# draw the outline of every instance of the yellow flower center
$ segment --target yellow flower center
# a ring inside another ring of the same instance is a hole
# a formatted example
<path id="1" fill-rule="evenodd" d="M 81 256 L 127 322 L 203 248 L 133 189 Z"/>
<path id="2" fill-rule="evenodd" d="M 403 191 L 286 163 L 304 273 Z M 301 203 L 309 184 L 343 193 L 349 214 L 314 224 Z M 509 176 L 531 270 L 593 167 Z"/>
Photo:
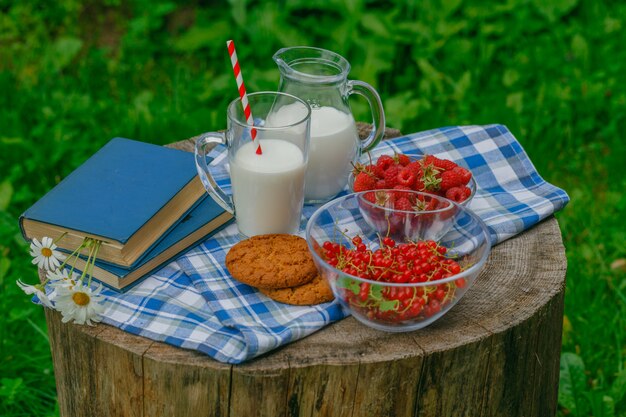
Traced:
<path id="1" fill-rule="evenodd" d="M 72 295 L 73 302 L 74 301 L 77 305 L 81 306 L 85 306 L 89 304 L 90 300 L 90 299 L 89 295 L 83 292 L 77 292 Z"/>
<path id="2" fill-rule="evenodd" d="M 41 249 L 41 253 L 43 256 L 48 257 L 52 256 L 52 250 L 49 248 L 44 247 L 44 248 Z"/>

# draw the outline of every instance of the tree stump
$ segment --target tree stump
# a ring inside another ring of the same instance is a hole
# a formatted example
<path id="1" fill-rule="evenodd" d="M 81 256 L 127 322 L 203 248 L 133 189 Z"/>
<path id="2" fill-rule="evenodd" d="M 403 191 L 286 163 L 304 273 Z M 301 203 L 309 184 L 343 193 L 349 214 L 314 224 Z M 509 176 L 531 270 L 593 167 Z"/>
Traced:
<path id="1" fill-rule="evenodd" d="M 487 263 L 476 283 L 449 313 L 429 327 L 410 333 L 391 334 L 370 329 L 349 317 L 308 337 L 241 365 L 223 364 L 199 353 L 178 348 L 130 334 L 103 324 L 92 327 L 62 324 L 58 312 L 46 310 L 61 416 L 73 417 L 88 416 L 228 416 L 235 417 L 258 416 L 408 417 L 421 416 L 551 416 L 556 415 L 566 260 L 559 228 L 555 218 L 550 218 L 531 229 L 493 248 Z M 178 148 L 189 149 L 193 141 L 174 144 Z"/>

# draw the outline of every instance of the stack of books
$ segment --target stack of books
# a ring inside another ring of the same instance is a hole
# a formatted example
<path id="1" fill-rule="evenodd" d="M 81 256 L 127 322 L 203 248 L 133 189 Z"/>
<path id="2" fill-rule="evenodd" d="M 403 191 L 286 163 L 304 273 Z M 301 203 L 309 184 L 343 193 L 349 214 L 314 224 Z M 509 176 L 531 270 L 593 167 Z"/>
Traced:
<path id="1" fill-rule="evenodd" d="M 124 290 L 156 270 L 227 224 L 233 217 L 208 196 L 196 172 L 193 154 L 182 151 L 122 138 L 114 138 L 20 216 L 20 226 L 25 240 L 41 239 L 45 236 L 53 238 L 61 250 L 71 253 L 88 237 L 102 241 L 93 271 L 93 278 L 116 290 Z M 83 252 L 83 257 L 77 260 L 75 268 L 80 271 L 87 264 Z"/>

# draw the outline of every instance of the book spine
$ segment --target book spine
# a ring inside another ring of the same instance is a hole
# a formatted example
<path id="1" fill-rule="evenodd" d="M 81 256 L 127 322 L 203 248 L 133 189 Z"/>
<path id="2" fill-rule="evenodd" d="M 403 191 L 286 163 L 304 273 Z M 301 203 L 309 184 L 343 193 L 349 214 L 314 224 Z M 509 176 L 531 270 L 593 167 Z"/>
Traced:
<path id="1" fill-rule="evenodd" d="M 23 224 L 24 216 L 24 214 L 20 215 L 20 216 L 18 221 L 22 236 L 25 241 L 29 242 L 31 241 L 27 236 L 26 231 Z"/>

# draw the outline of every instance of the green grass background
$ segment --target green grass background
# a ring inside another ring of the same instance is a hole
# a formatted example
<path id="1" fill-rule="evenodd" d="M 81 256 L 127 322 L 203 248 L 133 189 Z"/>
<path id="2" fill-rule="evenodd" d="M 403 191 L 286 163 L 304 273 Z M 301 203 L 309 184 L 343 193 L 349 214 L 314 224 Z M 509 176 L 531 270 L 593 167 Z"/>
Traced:
<path id="1" fill-rule="evenodd" d="M 567 250 L 568 266 L 559 414 L 575 416 L 625 416 L 626 271 L 613 263 L 626 257 L 625 133 L 626 123 L 626 6 L 623 1 L 581 0 L 431 0 L 417 1 L 311 0 L 200 2 L 146 1 L 0 0 L 0 416 L 56 415 L 54 378 L 43 313 L 14 285 L 17 278 L 33 283 L 38 280 L 17 225 L 17 216 L 114 135 L 162 144 L 225 127 L 225 105 L 236 93 L 224 40 L 235 38 L 249 92 L 276 88 L 279 74 L 270 56 L 282 46 L 309 45 L 331 49 L 345 56 L 352 64 L 351 77 L 373 83 L 383 98 L 388 124 L 407 133 L 448 125 L 502 123 L 518 138 L 545 179 L 567 190 L 572 203 L 557 215 Z M 358 119 L 367 121 L 367 106 L 356 98 L 351 102 Z"/>

